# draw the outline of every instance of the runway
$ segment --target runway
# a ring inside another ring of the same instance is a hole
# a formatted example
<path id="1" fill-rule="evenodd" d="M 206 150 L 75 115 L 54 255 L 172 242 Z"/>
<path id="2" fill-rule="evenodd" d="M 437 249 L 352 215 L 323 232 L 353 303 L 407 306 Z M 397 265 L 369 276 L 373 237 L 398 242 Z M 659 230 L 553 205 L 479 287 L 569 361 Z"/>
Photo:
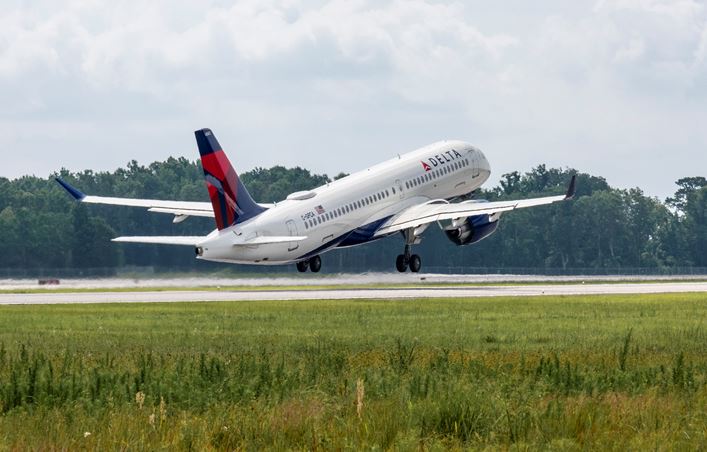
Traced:
<path id="1" fill-rule="evenodd" d="M 422 298 L 467 298 L 513 296 L 625 294 L 679 293 L 692 292 L 703 292 L 707 302 L 707 282 L 690 282 L 619 283 L 599 284 L 555 284 L 435 287 L 395 288 L 334 289 L 270 290 L 259 291 L 250 289 L 217 291 L 197 290 L 188 291 L 172 290 L 159 291 L 54 293 L 0 294 L 0 305 L 84 304 L 99 303 L 142 303 L 230 301 L 281 300 L 342 299 L 399 299 Z"/>

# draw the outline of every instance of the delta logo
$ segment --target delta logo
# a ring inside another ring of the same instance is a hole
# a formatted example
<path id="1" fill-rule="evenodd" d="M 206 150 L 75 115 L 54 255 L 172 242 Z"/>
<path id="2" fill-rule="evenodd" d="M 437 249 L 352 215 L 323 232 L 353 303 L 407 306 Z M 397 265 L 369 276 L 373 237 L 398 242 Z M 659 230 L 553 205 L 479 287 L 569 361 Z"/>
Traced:
<path id="1" fill-rule="evenodd" d="M 458 151 L 454 150 L 450 150 L 443 153 L 442 154 L 438 154 L 428 159 L 429 164 L 421 160 L 421 162 L 425 171 L 431 171 L 432 167 L 436 167 L 440 165 L 444 165 L 445 163 L 454 161 L 458 158 L 462 158 L 462 155 Z"/>

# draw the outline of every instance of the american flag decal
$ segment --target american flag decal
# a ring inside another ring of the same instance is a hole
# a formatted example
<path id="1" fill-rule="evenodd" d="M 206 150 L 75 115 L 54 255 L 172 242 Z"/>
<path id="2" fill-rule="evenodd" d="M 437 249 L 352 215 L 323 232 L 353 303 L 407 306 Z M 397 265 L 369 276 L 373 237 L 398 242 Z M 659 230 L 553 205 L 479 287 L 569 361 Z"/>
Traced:
<path id="1" fill-rule="evenodd" d="M 318 215 L 319 214 L 323 214 L 325 211 L 325 209 L 320 205 L 319 205 L 314 208 Z"/>

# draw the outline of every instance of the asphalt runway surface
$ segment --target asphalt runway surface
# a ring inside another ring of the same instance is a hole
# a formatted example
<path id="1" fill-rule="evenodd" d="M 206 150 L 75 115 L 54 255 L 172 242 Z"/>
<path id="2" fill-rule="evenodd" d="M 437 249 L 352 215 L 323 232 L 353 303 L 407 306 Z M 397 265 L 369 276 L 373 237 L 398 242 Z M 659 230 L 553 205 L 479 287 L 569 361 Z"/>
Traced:
<path id="1" fill-rule="evenodd" d="M 340 274 L 284 274 L 269 276 L 253 276 L 243 275 L 227 277 L 216 277 L 212 275 L 186 275 L 178 277 L 161 277 L 145 275 L 132 278 L 120 277 L 98 278 L 61 278 L 58 288 L 65 289 L 114 289 L 118 288 L 136 290 L 152 288 L 174 288 L 175 290 L 187 288 L 213 288 L 243 286 L 257 287 L 265 285 L 272 286 L 298 286 L 400 284 L 469 284 L 546 283 L 621 282 L 660 281 L 664 282 L 679 281 L 707 281 L 707 275 L 672 275 L 668 276 L 652 275 L 584 275 L 562 276 L 498 274 L 462 274 L 406 273 L 377 273 Z M 0 279 L 0 290 L 31 290 L 40 288 L 37 278 L 24 278 L 20 279 Z"/>
<path id="2" fill-rule="evenodd" d="M 388 299 L 433 298 L 463 298 L 513 296 L 574 295 L 674 293 L 695 292 L 704 293 L 707 302 L 707 282 L 689 282 L 618 283 L 582 284 L 544 284 L 489 286 L 475 286 L 392 288 L 334 289 L 263 290 L 185 291 L 181 290 L 118 292 L 77 292 L 13 294 L 0 294 L 0 305 L 122 303 L 200 302 L 215 301 L 292 300 L 329 299 Z"/>

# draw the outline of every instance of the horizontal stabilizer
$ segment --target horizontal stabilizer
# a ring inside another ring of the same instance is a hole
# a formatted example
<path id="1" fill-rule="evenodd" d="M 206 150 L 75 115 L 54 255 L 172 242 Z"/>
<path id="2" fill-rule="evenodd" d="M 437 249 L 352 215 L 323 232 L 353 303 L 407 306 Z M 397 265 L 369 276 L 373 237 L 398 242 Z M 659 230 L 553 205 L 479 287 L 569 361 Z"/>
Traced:
<path id="1" fill-rule="evenodd" d="M 200 242 L 207 238 L 203 236 L 124 236 L 112 239 L 113 242 L 135 243 L 160 244 L 190 246 L 195 246 Z"/>
<path id="2" fill-rule="evenodd" d="M 236 242 L 232 245 L 237 246 L 247 246 L 258 245 L 271 244 L 286 243 L 306 240 L 308 236 L 260 236 L 249 240 L 241 242 Z"/>

